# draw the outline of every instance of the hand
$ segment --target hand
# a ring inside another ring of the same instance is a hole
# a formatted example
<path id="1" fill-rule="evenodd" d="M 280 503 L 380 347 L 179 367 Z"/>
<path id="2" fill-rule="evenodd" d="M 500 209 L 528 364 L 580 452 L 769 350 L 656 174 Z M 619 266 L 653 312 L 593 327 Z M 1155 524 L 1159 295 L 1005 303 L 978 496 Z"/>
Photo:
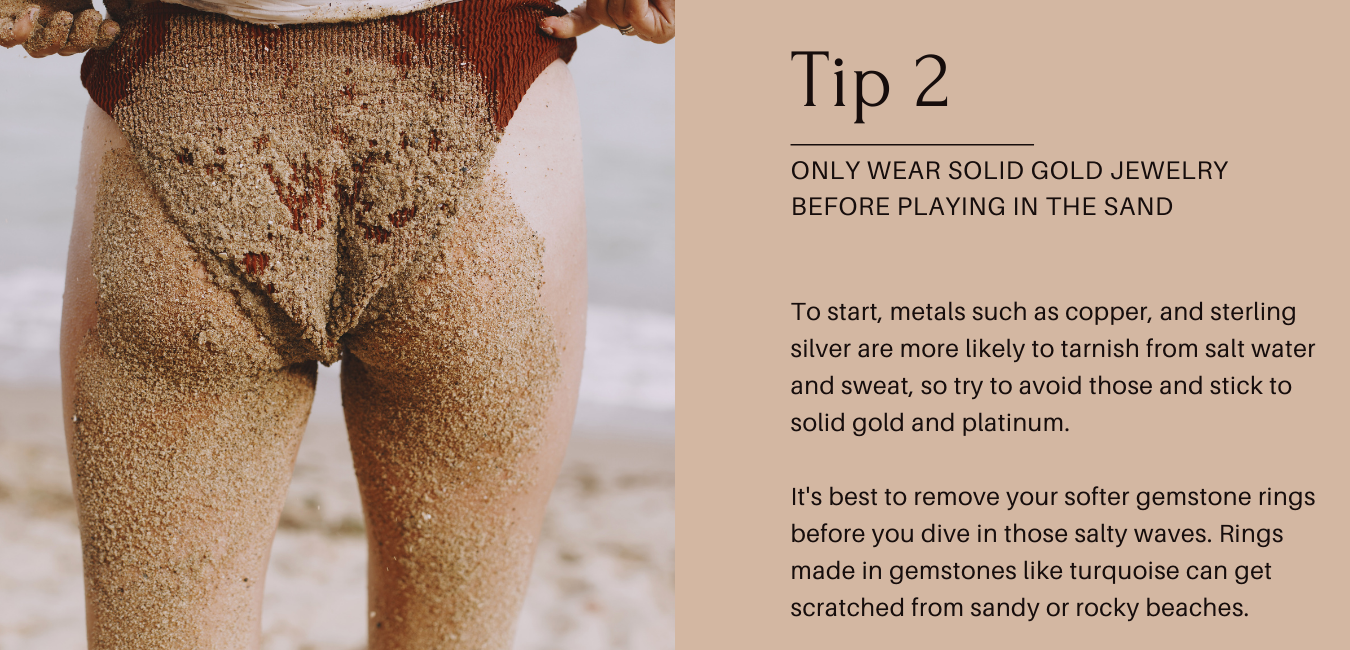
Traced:
<path id="1" fill-rule="evenodd" d="M 662 44 L 673 39 L 675 35 L 674 16 L 674 0 L 584 0 L 582 4 L 563 17 L 546 17 L 540 21 L 539 28 L 545 33 L 557 38 L 572 38 L 588 32 L 600 25 L 617 29 L 632 26 L 634 30 L 632 34 L 646 41 Z"/>
<path id="2" fill-rule="evenodd" d="M 68 56 L 94 48 L 101 49 L 110 45 L 121 29 L 115 21 L 104 19 L 88 0 L 0 0 L 0 45 L 7 48 L 22 44 L 31 56 L 39 58 L 54 54 Z"/>

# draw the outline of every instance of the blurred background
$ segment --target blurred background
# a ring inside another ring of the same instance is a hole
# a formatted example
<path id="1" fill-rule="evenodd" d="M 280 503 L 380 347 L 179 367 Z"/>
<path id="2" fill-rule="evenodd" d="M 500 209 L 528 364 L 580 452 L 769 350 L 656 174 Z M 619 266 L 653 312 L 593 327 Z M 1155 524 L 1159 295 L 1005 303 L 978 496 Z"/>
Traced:
<path id="1" fill-rule="evenodd" d="M 571 66 L 582 112 L 587 202 L 590 290 L 586 359 L 576 426 L 562 476 L 552 498 L 517 638 L 517 650 L 674 648 L 674 43 L 657 47 L 603 28 L 583 36 Z M 75 650 L 85 647 L 79 538 L 65 455 L 58 380 L 58 329 L 82 124 L 88 100 L 77 75 L 82 55 L 33 60 L 19 48 L 0 51 L 0 253 L 0 650 Z M 365 647 L 365 540 L 334 368 L 320 369 L 319 389 L 278 532 L 266 585 L 264 649 L 354 650 Z"/>

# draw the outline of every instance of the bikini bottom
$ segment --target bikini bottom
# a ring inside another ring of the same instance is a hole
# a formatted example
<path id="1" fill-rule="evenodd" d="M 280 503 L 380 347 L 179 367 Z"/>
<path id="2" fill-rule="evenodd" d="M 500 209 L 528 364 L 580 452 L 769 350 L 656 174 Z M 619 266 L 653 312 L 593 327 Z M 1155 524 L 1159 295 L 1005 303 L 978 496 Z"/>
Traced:
<path id="1" fill-rule="evenodd" d="M 122 33 L 110 48 L 86 54 L 81 77 L 94 102 L 115 119 L 129 143 L 128 149 L 169 219 L 180 230 L 215 283 L 231 292 L 263 338 L 292 350 L 287 356 L 332 363 L 342 355 L 341 336 L 378 314 L 380 297 L 434 263 L 482 184 L 502 132 L 532 81 L 555 59 L 570 60 L 576 41 L 554 39 L 537 32 L 538 19 L 566 11 L 544 0 L 466 0 L 404 15 L 361 22 L 264 27 L 174 5 L 154 3 L 122 18 Z"/>

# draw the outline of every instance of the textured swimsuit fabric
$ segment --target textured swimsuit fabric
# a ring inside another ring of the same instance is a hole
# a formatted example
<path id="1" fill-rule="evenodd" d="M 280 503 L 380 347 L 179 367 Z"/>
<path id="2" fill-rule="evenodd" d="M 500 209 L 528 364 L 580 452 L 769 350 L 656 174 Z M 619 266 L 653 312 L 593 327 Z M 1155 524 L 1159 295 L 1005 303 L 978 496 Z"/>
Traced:
<path id="1" fill-rule="evenodd" d="M 362 22 L 264 27 L 175 5 L 151 4 L 122 17 L 122 34 L 110 48 L 86 55 L 81 77 L 93 101 L 116 120 L 161 204 L 219 285 L 232 292 L 264 338 L 291 351 L 287 356 L 333 362 L 341 355 L 340 337 L 368 319 L 367 308 L 378 294 L 427 263 L 454 227 L 456 216 L 481 185 L 501 134 L 532 81 L 555 59 L 570 60 L 576 41 L 553 39 L 537 32 L 539 18 L 566 13 L 555 4 L 534 0 L 466 0 L 409 14 Z"/>

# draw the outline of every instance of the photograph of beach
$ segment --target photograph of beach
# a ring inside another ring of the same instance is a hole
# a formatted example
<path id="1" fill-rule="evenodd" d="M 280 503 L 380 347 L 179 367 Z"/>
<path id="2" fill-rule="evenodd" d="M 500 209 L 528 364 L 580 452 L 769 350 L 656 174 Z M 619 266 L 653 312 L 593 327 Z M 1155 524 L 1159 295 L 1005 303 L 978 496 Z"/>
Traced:
<path id="1" fill-rule="evenodd" d="M 674 470 L 675 346 L 674 289 L 674 44 L 655 46 L 600 28 L 580 38 L 571 65 L 582 116 L 589 280 L 586 349 L 577 417 L 560 478 L 551 498 L 516 636 L 517 650 L 666 650 L 674 647 Z M 58 352 L 62 297 L 84 115 L 90 99 L 80 82 L 81 55 L 34 60 L 16 48 L 0 51 L 0 80 L 16 92 L 0 93 L 0 281 L 0 650 L 76 650 L 86 647 L 80 538 L 63 430 Z M 366 647 L 367 538 L 343 420 L 337 366 L 320 367 L 317 392 L 280 519 L 265 583 L 262 647 L 269 650 L 355 650 Z"/>

